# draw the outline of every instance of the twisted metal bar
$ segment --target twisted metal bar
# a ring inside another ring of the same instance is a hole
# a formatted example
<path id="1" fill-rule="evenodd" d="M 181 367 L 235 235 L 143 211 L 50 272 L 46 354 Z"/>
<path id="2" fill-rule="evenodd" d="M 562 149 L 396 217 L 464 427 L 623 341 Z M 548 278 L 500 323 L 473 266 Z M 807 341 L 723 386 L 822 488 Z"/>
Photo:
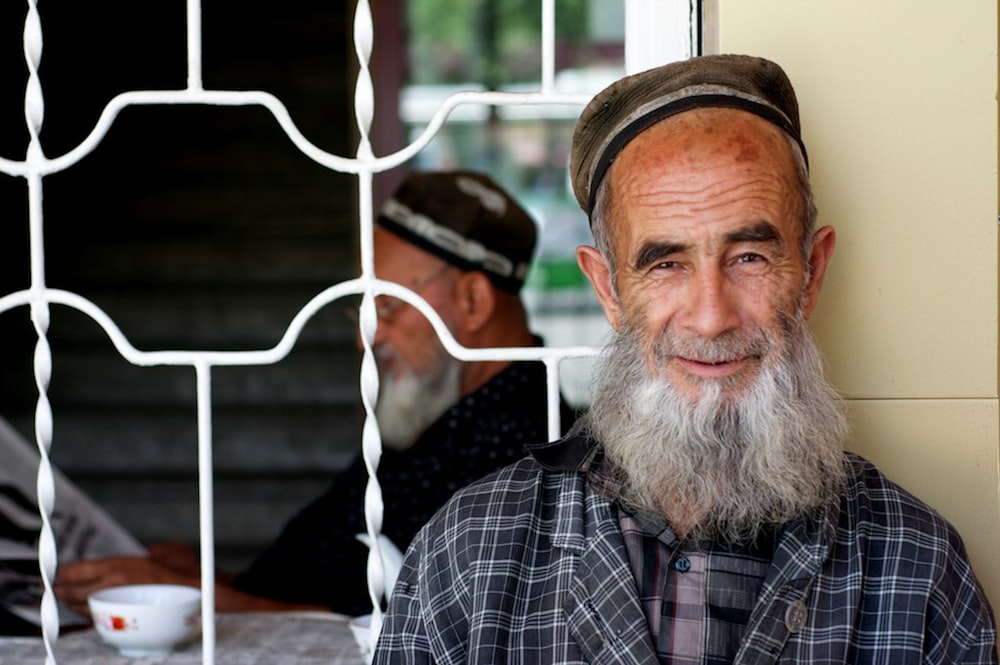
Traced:
<path id="1" fill-rule="evenodd" d="M 36 482 L 38 507 L 42 523 L 39 538 L 39 566 L 43 587 L 40 614 L 42 634 L 46 652 L 46 663 L 55 663 L 53 645 L 59 634 L 59 617 L 52 586 L 57 567 L 57 550 L 51 519 L 55 496 L 54 480 L 48 455 L 53 439 L 53 416 L 48 394 L 52 371 L 52 357 L 47 335 L 50 317 L 49 306 L 44 297 L 45 283 L 44 248 L 42 228 L 42 181 L 37 168 L 45 160 L 39 139 L 44 116 L 44 100 L 38 72 L 43 46 L 41 24 L 36 1 L 29 0 L 23 35 L 24 54 L 29 75 L 25 93 L 24 111 L 29 137 L 26 159 L 29 203 L 29 232 L 31 285 L 30 290 L 30 316 L 37 338 L 34 354 L 33 368 L 38 395 L 35 413 L 35 437 L 40 456 Z"/>
<path id="2" fill-rule="evenodd" d="M 53 439 L 53 416 L 47 393 L 51 378 L 51 352 L 46 335 L 48 327 L 49 311 L 45 301 L 32 301 L 31 318 L 38 336 L 34 356 L 34 372 L 39 395 L 35 413 L 35 435 L 40 457 L 36 483 L 38 507 L 42 522 L 39 538 L 39 567 L 43 584 L 43 593 L 40 611 L 42 634 L 47 655 L 45 663 L 55 663 L 53 644 L 58 639 L 60 626 L 57 607 L 52 587 L 57 567 L 57 550 L 51 519 L 55 498 L 54 480 L 48 453 Z"/>
<path id="3" fill-rule="evenodd" d="M 360 373 L 360 389 L 365 414 L 362 432 L 362 456 L 368 475 L 364 498 L 364 513 L 369 546 L 367 562 L 367 581 L 372 610 L 367 657 L 371 658 L 383 622 L 382 599 L 385 594 L 386 580 L 384 559 L 379 537 L 382 529 L 384 506 L 381 488 L 377 478 L 377 470 L 381 459 L 382 445 L 375 412 L 379 388 L 379 378 L 374 355 L 373 344 L 378 323 L 374 301 L 374 263 L 372 241 L 373 214 L 372 191 L 372 171 L 363 168 L 359 173 L 360 226 L 362 274 L 364 289 L 359 315 L 359 333 L 362 343 L 362 363 Z M 355 113 L 359 136 L 357 157 L 360 164 L 367 166 L 375 159 L 369 135 L 374 115 L 374 86 L 371 78 L 370 65 L 374 36 L 374 29 L 370 6 L 367 0 L 359 0 L 356 7 L 353 36 L 359 69 L 355 90 Z"/>

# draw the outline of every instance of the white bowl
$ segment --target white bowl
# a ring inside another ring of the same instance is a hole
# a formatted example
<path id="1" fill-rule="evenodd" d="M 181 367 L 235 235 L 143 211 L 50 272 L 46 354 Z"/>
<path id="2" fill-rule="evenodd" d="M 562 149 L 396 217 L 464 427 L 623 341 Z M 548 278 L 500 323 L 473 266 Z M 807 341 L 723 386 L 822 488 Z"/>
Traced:
<path id="1" fill-rule="evenodd" d="M 199 589 L 185 586 L 164 584 L 114 586 L 92 593 L 87 599 L 96 630 L 105 642 L 118 648 L 121 654 L 130 657 L 164 654 L 194 638 L 200 631 L 200 613 L 201 593 Z"/>

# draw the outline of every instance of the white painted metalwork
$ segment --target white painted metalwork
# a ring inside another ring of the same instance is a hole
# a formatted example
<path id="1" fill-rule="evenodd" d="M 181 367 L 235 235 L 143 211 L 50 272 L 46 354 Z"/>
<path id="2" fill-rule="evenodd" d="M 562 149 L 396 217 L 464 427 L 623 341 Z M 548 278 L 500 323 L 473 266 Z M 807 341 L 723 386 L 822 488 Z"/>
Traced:
<path id="1" fill-rule="evenodd" d="M 57 553 L 51 519 L 54 502 L 54 481 L 48 455 L 53 439 L 53 419 L 48 394 L 52 366 L 51 351 L 46 337 L 49 323 L 49 308 L 45 298 L 44 245 L 42 241 L 42 189 L 41 176 L 35 169 L 44 158 L 39 138 L 44 116 L 44 100 L 38 74 L 43 44 L 40 19 L 35 2 L 29 0 L 24 29 L 23 43 L 25 59 L 29 74 L 25 96 L 24 110 L 29 137 L 26 159 L 29 202 L 30 262 L 31 275 L 30 290 L 30 315 L 37 337 L 33 366 L 38 394 L 35 417 L 35 437 L 40 456 L 37 478 L 37 501 L 42 522 L 39 540 L 39 568 L 44 590 L 40 611 L 41 626 L 46 652 L 46 663 L 56 663 L 51 644 L 58 638 L 59 628 L 58 613 L 52 587 L 57 565 Z"/>
<path id="2" fill-rule="evenodd" d="M 626 39 L 625 44 L 625 69 L 628 74 L 636 73 L 665 63 L 688 58 L 694 53 L 696 18 L 693 14 L 696 3 L 692 0 L 625 0 Z"/>
<path id="3" fill-rule="evenodd" d="M 365 414 L 361 449 L 370 477 L 364 501 L 370 542 L 378 542 L 383 510 L 381 490 L 375 478 L 382 447 L 374 412 L 379 387 L 372 346 L 377 324 L 374 299 L 383 294 L 400 298 L 420 310 L 430 321 L 448 352 L 462 360 L 540 360 L 548 368 L 548 428 L 551 438 L 560 433 L 558 373 L 560 360 L 597 354 L 593 347 L 468 349 L 458 345 L 437 313 L 417 294 L 397 284 L 376 279 L 373 272 L 372 239 L 373 220 L 372 175 L 403 164 L 425 147 L 459 105 L 476 104 L 500 107 L 555 104 L 584 105 L 588 95 L 558 93 L 555 88 L 555 0 L 542 0 L 542 68 L 538 92 L 461 91 L 446 98 L 418 138 L 393 155 L 374 156 L 369 138 L 375 100 L 369 65 L 375 37 L 369 1 L 357 2 L 353 34 L 359 70 L 355 91 L 355 112 L 360 138 L 356 156 L 350 159 L 323 151 L 304 137 L 279 99 L 263 91 L 211 91 L 203 88 L 201 60 L 201 0 L 186 0 L 188 80 L 185 89 L 170 91 L 133 91 L 117 95 L 107 104 L 89 135 L 66 155 L 46 158 L 38 138 L 44 115 L 44 101 L 38 73 L 42 52 L 42 27 L 35 0 L 29 0 L 23 37 L 28 76 L 24 105 L 29 141 L 24 161 L 0 158 L 0 172 L 26 178 L 29 201 L 30 288 L 0 296 L 0 312 L 27 305 L 37 337 L 33 367 L 38 393 L 35 418 L 35 438 L 41 458 L 37 481 L 38 502 L 43 525 L 39 545 L 39 564 L 44 587 L 41 615 L 47 665 L 56 663 L 51 646 L 59 636 L 58 615 L 51 585 L 57 567 L 57 554 L 50 520 L 54 497 L 54 485 L 48 452 L 53 442 L 53 414 L 47 397 L 53 363 L 47 337 L 50 305 L 72 307 L 93 319 L 104 331 L 121 357 L 136 366 L 171 365 L 193 367 L 197 378 L 198 453 L 203 614 L 203 664 L 214 665 L 215 657 L 211 372 L 215 366 L 257 366 L 278 363 L 288 355 L 309 319 L 330 302 L 349 295 L 361 295 L 359 330 L 363 348 L 360 387 Z M 271 349 L 248 351 L 140 351 L 131 344 L 114 321 L 95 304 L 75 293 L 46 287 L 41 201 L 43 177 L 74 166 L 101 142 L 120 111 L 127 106 L 193 104 L 224 106 L 258 105 L 268 109 L 294 145 L 313 161 L 331 170 L 358 175 L 361 276 L 327 288 L 309 300 L 291 320 L 281 340 Z M 631 72 L 692 55 L 693 0 L 626 0 L 626 69 Z M 382 554 L 374 547 L 368 561 L 369 591 L 373 602 L 372 647 L 381 627 L 380 599 L 384 591 Z"/>

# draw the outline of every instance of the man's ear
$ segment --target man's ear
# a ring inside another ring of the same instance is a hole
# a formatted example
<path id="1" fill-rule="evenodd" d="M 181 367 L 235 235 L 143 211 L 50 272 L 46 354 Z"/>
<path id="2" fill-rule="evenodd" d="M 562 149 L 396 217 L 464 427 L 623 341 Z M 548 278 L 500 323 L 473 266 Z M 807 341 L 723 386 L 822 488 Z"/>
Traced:
<path id="1" fill-rule="evenodd" d="M 596 248 L 588 246 L 579 246 L 576 253 L 578 264 L 581 270 L 587 277 L 591 283 L 609 323 L 616 330 L 620 329 L 622 318 L 619 300 L 615 292 L 612 274 L 604 258 Z"/>
<path id="2" fill-rule="evenodd" d="M 456 284 L 455 291 L 456 300 L 455 305 L 455 310 L 460 318 L 460 325 L 463 330 L 469 333 L 479 332 L 493 317 L 497 304 L 497 296 L 489 279 L 484 273 L 476 271 L 470 271 L 462 274 Z"/>
<path id="3" fill-rule="evenodd" d="M 808 259 L 810 268 L 810 274 L 805 293 L 804 312 L 805 317 L 809 318 L 817 304 L 827 268 L 830 262 L 836 243 L 836 237 L 835 230 L 829 225 L 816 230 Z"/>

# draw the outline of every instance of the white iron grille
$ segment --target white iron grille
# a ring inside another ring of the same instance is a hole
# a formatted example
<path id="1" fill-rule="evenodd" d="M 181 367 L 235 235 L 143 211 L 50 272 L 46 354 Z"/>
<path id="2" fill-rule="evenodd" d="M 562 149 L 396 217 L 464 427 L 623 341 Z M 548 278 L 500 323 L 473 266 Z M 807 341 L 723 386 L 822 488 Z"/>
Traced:
<path id="1" fill-rule="evenodd" d="M 198 457 L 202 578 L 203 664 L 214 665 L 215 655 L 211 378 L 215 366 L 259 366 L 277 363 L 287 356 L 305 325 L 319 309 L 344 296 L 361 295 L 359 326 L 363 349 L 360 385 L 365 417 L 361 450 L 371 478 L 364 498 L 369 541 L 377 543 L 382 521 L 381 490 L 375 478 L 382 448 L 373 410 L 378 391 L 378 377 L 371 345 L 377 323 L 374 300 L 381 293 L 397 297 L 418 308 L 431 322 L 449 353 L 462 360 L 540 360 L 548 371 L 549 436 L 556 437 L 560 431 L 558 369 L 561 359 L 596 355 L 593 347 L 467 349 L 457 344 L 436 312 L 412 290 L 374 278 L 372 248 L 373 207 L 372 174 L 389 170 L 414 157 L 431 141 L 456 107 L 465 104 L 503 106 L 586 103 L 588 96 L 561 94 L 554 88 L 555 0 L 542 0 L 542 61 L 539 90 L 532 92 L 458 92 L 444 100 L 420 136 L 400 151 L 380 157 L 373 154 L 369 139 L 375 99 L 369 67 L 374 31 L 369 1 L 357 2 L 353 35 L 359 66 L 355 95 L 355 114 L 361 140 L 354 159 L 331 154 L 314 145 L 297 129 L 282 101 L 267 92 L 204 90 L 201 67 L 201 1 L 186 1 L 188 81 L 185 89 L 173 91 L 133 91 L 119 94 L 108 102 L 90 134 L 77 146 L 59 158 L 45 156 L 38 138 L 44 117 L 43 93 L 38 73 L 42 55 L 42 27 L 35 0 L 29 0 L 22 42 L 29 76 L 23 102 L 29 141 L 24 161 L 0 158 L 0 172 L 26 178 L 29 216 L 30 288 L 0 296 L 0 313 L 27 304 L 37 337 L 33 367 L 38 393 L 34 426 L 40 458 L 37 480 L 38 504 L 43 525 L 39 545 L 39 562 L 44 588 L 41 615 L 47 665 L 56 663 L 52 647 L 59 634 L 59 622 L 51 584 L 57 569 L 57 554 L 50 520 L 54 498 L 54 483 L 48 453 L 53 442 L 53 413 L 47 396 L 53 362 L 47 338 L 50 304 L 64 305 L 86 314 L 104 330 L 120 355 L 135 366 L 192 366 L 197 378 Z M 73 292 L 46 287 L 41 207 L 44 177 L 72 167 L 100 144 L 121 110 L 129 105 L 175 105 L 262 106 L 271 113 L 292 143 L 306 156 L 330 170 L 357 175 L 360 195 L 359 213 L 361 276 L 332 286 L 315 295 L 291 320 L 281 340 L 273 348 L 251 351 L 140 351 L 131 344 L 114 321 L 95 304 Z M 694 50 L 695 0 L 624 0 L 626 11 L 626 69 L 629 73 L 672 60 L 689 57 Z M 381 551 L 372 547 L 367 570 L 374 610 L 371 633 L 373 645 L 382 624 L 379 600 L 385 588 Z"/>

